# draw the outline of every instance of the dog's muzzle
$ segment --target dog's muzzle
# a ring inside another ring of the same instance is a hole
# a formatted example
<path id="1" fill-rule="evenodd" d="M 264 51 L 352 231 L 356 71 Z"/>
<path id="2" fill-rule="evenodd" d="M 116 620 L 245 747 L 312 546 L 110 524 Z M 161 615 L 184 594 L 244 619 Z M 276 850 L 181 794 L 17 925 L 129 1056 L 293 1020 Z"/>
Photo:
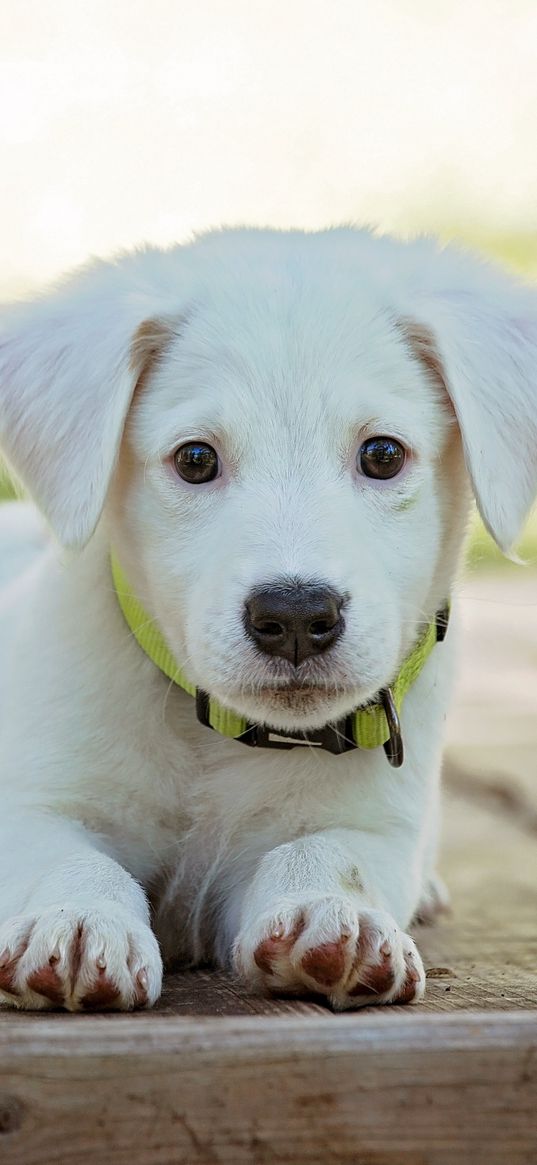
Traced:
<path id="1" fill-rule="evenodd" d="M 112 573 L 118 601 L 128 626 L 142 649 L 167 678 L 195 698 L 197 717 L 201 724 L 250 747 L 277 749 L 288 749 L 296 747 L 316 747 L 337 755 L 356 749 L 372 749 L 382 746 L 391 765 L 398 768 L 403 764 L 404 751 L 399 714 L 405 696 L 421 672 L 435 645 L 445 639 L 449 618 L 449 602 L 437 612 L 434 621 L 424 630 L 390 686 L 382 689 L 376 698 L 344 717 L 317 730 L 301 732 L 276 731 L 265 725 L 251 724 L 243 717 L 223 707 L 207 693 L 191 684 L 178 665 L 158 627 L 148 616 L 132 591 L 116 557 L 112 555 L 111 561 Z"/>

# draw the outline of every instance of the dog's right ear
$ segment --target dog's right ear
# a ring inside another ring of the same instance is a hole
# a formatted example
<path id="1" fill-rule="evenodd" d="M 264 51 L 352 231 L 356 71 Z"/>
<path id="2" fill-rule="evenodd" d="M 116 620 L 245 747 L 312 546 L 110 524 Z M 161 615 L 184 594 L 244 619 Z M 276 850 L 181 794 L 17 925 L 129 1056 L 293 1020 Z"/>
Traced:
<path id="1" fill-rule="evenodd" d="M 504 273 L 461 255 L 455 250 L 441 254 L 424 250 L 428 265 L 418 269 L 422 283 L 418 291 L 414 285 L 412 309 L 400 323 L 408 346 L 437 388 L 441 386 L 450 402 L 460 429 L 466 465 L 481 518 L 500 548 L 508 554 L 521 532 L 525 520 L 537 494 L 537 296 L 534 290 L 509 278 Z"/>
<path id="2" fill-rule="evenodd" d="M 41 509 L 62 544 L 76 549 L 87 542 L 99 519 L 116 461 L 132 394 L 146 362 L 160 351 L 174 333 L 170 318 L 182 309 L 180 290 L 172 297 L 161 292 L 163 266 L 172 254 L 130 255 L 116 262 L 93 264 L 35 302 L 14 305 L 3 312 L 0 336 L 0 448 L 10 468 Z M 146 277 L 153 268 L 155 287 Z"/>

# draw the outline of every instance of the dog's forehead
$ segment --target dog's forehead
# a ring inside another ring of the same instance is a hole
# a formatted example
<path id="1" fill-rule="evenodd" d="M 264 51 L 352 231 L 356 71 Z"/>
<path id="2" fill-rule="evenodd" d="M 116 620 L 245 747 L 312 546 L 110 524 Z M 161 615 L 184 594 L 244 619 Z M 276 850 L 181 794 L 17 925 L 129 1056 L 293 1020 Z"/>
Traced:
<path id="1" fill-rule="evenodd" d="M 403 419 L 423 425 L 436 407 L 425 379 L 407 350 L 394 307 L 373 276 L 349 263 L 318 263 L 300 255 L 278 262 L 220 267 L 211 279 L 210 270 L 201 278 L 183 319 L 158 368 L 155 383 L 164 421 L 188 427 L 240 432 L 252 432 L 269 425 L 293 433 L 298 425 L 320 440 L 323 431 L 341 434 L 342 427 L 384 420 L 402 428 Z"/>

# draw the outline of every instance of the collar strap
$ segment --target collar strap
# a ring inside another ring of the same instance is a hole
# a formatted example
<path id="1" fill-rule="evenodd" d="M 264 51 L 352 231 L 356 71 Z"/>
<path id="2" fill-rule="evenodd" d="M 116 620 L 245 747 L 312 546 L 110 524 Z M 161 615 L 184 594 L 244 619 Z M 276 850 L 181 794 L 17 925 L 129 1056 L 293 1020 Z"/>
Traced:
<path id="1" fill-rule="evenodd" d="M 287 749 L 302 745 L 319 747 L 336 754 L 359 748 L 368 750 L 383 746 L 391 765 L 398 768 L 404 760 L 399 714 L 406 694 L 421 672 L 436 643 L 445 639 L 449 617 L 449 604 L 437 612 L 435 619 L 424 631 L 390 687 L 382 690 L 375 699 L 337 722 L 315 731 L 291 733 L 276 731 L 262 725 L 252 725 L 243 717 L 224 707 L 188 680 L 176 661 L 155 621 L 150 618 L 132 591 L 116 557 L 112 554 L 111 565 L 114 584 L 119 604 L 128 626 L 145 654 L 166 677 L 196 699 L 198 721 L 225 736 L 240 741 L 248 746 Z"/>

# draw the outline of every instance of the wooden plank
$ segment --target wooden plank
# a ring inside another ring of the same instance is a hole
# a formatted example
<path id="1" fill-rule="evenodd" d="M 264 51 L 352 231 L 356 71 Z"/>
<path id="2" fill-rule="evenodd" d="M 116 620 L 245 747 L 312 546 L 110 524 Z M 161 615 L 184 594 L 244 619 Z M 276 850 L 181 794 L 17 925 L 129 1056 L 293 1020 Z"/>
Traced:
<path id="1" fill-rule="evenodd" d="M 427 969 L 442 968 L 453 973 L 428 978 L 426 998 L 422 1006 L 427 1011 L 466 1009 L 527 1010 L 537 1007 L 537 838 L 516 815 L 512 815 L 502 804 L 476 799 L 474 783 L 470 780 L 467 797 L 463 787 L 446 797 L 444 810 L 445 844 L 442 869 L 452 894 L 453 914 L 437 926 L 419 929 L 415 934 Z"/>
<path id="2" fill-rule="evenodd" d="M 323 1016 L 330 1014 L 323 1002 L 313 997 L 308 1000 L 277 997 L 269 999 L 250 993 L 229 974 L 208 969 L 185 971 L 165 976 L 163 995 L 157 1006 L 157 1012 L 172 1015 L 215 1017 L 257 1015 Z"/>
<path id="3" fill-rule="evenodd" d="M 122 1165 L 136 1161 L 139 1165 L 289 1162 L 327 1165 L 349 1161 L 362 1165 L 476 1165 L 533 1165 L 537 1156 L 537 1012 L 521 1015 L 488 1015 L 412 1016 L 401 1010 L 387 1021 L 379 1014 L 304 1019 L 285 1016 L 200 1020 L 163 1017 L 69 1017 L 33 1024 L 10 1019 L 0 1030 L 0 1154 L 9 1165 L 76 1165 L 90 1160 Z"/>

